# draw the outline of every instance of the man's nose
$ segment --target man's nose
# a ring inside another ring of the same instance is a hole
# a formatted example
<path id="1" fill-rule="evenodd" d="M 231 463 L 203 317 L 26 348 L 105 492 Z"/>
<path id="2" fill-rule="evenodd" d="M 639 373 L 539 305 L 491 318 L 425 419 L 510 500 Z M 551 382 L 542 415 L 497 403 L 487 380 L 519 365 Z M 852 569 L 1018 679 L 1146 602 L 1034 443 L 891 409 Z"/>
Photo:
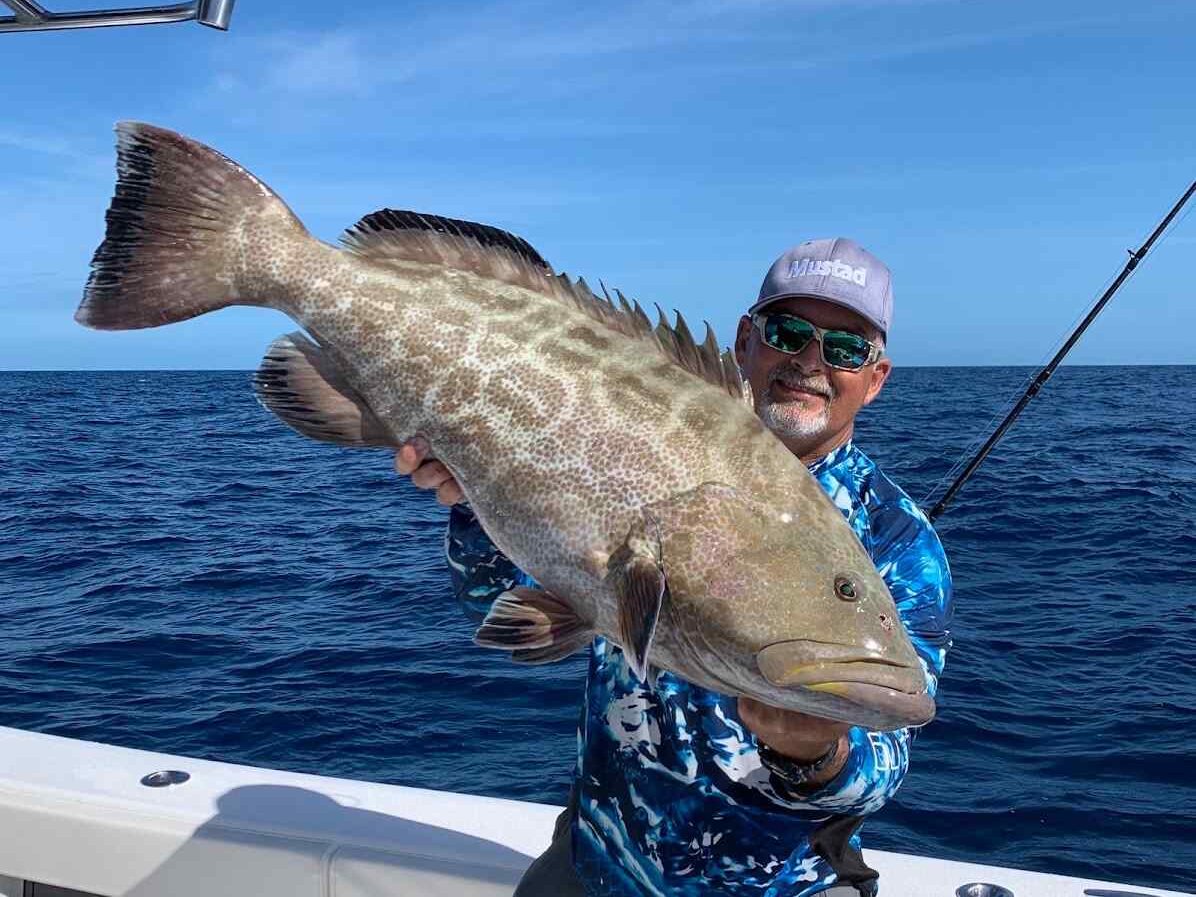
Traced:
<path id="1" fill-rule="evenodd" d="M 793 363 L 801 370 L 806 373 L 825 371 L 826 367 L 822 356 L 821 345 L 817 339 L 811 338 L 801 351 L 793 355 Z"/>

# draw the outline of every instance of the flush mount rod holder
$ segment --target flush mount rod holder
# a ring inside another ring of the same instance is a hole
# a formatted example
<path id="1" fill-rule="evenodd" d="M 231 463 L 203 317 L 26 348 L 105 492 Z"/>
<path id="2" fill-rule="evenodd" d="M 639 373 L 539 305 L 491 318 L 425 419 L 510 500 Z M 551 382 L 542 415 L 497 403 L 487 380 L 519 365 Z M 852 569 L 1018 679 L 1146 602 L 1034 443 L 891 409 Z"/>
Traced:
<path id="1" fill-rule="evenodd" d="M 39 31 L 169 23 L 195 20 L 214 29 L 228 30 L 235 0 L 195 0 L 195 2 L 149 7 L 86 10 L 58 13 L 48 10 L 32 0 L 0 0 L 0 4 L 12 10 L 12 15 L 0 16 L 0 32 Z"/>

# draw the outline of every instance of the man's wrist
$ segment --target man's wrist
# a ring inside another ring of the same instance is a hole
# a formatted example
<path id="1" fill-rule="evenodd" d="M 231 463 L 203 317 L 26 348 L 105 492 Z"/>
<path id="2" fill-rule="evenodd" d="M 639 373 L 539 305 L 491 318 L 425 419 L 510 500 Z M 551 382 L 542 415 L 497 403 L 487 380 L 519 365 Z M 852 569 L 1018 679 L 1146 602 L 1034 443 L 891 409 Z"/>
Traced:
<path id="1" fill-rule="evenodd" d="M 768 743 L 767 747 L 774 753 L 780 755 L 789 761 L 800 764 L 812 764 L 823 759 L 838 748 L 842 739 L 840 735 L 824 741 L 796 741 L 791 738 L 787 739 L 778 746 L 773 743 Z"/>
<path id="2" fill-rule="evenodd" d="M 833 779 L 843 768 L 850 752 L 850 742 L 847 735 L 843 733 L 817 755 L 810 757 L 805 756 L 799 757 L 779 751 L 762 742 L 758 742 L 757 748 L 762 765 L 787 786 L 800 791 L 808 791 Z"/>

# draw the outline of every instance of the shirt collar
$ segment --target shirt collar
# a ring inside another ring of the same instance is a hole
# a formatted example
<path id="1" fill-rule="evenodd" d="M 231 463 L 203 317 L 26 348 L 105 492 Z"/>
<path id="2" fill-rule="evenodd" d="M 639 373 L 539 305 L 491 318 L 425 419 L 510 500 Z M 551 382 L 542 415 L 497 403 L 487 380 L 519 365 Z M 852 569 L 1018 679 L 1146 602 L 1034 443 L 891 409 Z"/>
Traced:
<path id="1" fill-rule="evenodd" d="M 841 463 L 853 452 L 853 440 L 849 440 L 825 456 L 807 466 L 812 475 L 817 477 Z"/>

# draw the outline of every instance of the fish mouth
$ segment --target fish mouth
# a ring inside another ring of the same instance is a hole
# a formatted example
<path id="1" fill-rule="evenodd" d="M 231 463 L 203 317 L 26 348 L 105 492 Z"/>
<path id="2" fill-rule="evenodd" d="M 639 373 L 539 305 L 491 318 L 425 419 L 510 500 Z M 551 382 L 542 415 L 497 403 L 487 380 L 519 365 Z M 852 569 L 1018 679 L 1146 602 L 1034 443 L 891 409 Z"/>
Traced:
<path id="1" fill-rule="evenodd" d="M 867 711 L 870 716 L 896 721 L 899 726 L 922 725 L 931 720 L 935 712 L 935 701 L 926 691 L 925 676 L 920 664 L 908 664 L 869 650 L 805 641 L 789 641 L 768 646 L 757 653 L 757 665 L 767 681 L 778 687 L 801 689 L 842 699 Z"/>
<path id="2" fill-rule="evenodd" d="M 824 682 L 803 687 L 821 694 L 829 694 L 842 699 L 873 715 L 872 728 L 883 729 L 925 725 L 934 718 L 936 711 L 936 702 L 927 692 L 913 693 L 901 691 L 881 685 L 861 682 Z"/>

